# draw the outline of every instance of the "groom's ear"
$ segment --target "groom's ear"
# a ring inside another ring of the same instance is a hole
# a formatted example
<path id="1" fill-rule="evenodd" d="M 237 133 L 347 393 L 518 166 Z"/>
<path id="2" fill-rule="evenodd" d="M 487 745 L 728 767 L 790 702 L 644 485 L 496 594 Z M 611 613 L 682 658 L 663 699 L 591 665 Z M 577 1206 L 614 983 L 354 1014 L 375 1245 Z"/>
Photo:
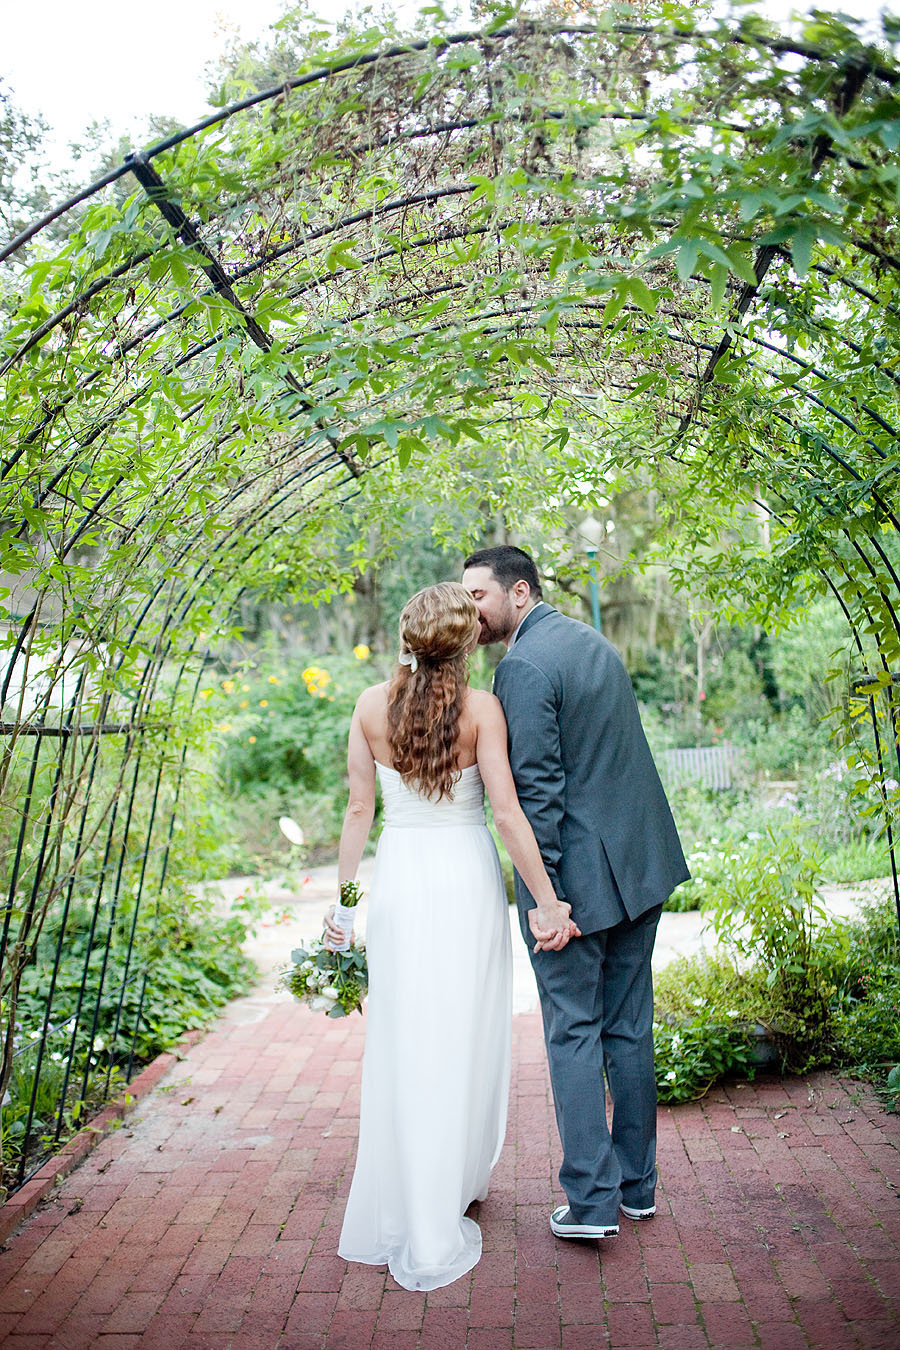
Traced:
<path id="1" fill-rule="evenodd" d="M 517 608 L 520 608 L 527 604 L 531 596 L 531 589 L 529 583 L 522 578 L 514 583 L 512 589 L 513 601 Z"/>

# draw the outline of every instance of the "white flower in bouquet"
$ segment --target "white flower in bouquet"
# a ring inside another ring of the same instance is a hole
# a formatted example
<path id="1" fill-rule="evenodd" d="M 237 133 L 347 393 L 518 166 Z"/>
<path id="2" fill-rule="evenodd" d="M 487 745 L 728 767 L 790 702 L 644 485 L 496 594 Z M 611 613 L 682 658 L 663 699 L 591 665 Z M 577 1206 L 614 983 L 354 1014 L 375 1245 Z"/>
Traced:
<path id="1" fill-rule="evenodd" d="M 345 1016 L 354 1011 L 360 1011 L 367 992 L 368 980 L 367 964 L 363 946 L 354 942 L 346 950 L 333 951 L 319 938 L 291 952 L 291 963 L 283 972 L 279 986 L 290 992 L 297 1001 L 306 1004 L 312 1012 L 325 1012 L 332 1018 Z"/>

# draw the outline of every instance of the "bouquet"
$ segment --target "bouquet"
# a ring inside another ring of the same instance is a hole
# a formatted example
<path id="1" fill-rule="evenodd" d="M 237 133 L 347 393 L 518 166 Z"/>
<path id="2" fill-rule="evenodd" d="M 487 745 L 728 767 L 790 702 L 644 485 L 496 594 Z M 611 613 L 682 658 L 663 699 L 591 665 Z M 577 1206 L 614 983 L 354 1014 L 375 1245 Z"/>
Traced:
<path id="1" fill-rule="evenodd" d="M 299 947 L 290 953 L 292 965 L 285 970 L 279 982 L 279 987 L 286 988 L 298 1001 L 307 1003 L 311 1011 L 324 1011 L 333 1018 L 346 1016 L 354 1011 L 362 1012 L 362 1003 L 367 993 L 368 975 L 364 943 L 357 940 L 347 949 L 334 952 L 325 947 L 321 939 L 314 939 L 304 947 Z"/>

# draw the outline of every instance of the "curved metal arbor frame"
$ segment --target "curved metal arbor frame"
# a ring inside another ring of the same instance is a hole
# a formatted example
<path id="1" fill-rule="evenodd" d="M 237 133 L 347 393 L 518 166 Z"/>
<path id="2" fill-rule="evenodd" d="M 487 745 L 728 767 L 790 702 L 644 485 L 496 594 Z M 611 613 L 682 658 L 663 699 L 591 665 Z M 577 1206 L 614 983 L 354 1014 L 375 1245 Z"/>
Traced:
<path id="1" fill-rule="evenodd" d="M 2 486 L 9 650 L 2 678 L 3 791 L 15 810 L 5 837 L 7 894 L 0 927 L 0 983 L 6 1034 L 0 1085 L 26 1048 L 16 1036 L 16 996 L 22 971 L 38 952 L 54 969 L 35 1043 L 32 1106 L 10 1185 L 28 1177 L 40 1084 L 51 1055 L 66 1064 L 53 1118 L 41 1130 L 61 1137 L 67 1104 L 119 1067 L 129 1077 L 148 978 L 147 920 L 167 888 L 184 787 L 183 774 L 206 648 L 245 588 L 291 585 L 298 594 L 326 593 L 347 572 L 346 531 L 355 511 L 388 514 L 407 473 L 452 478 L 464 460 L 474 491 L 563 495 L 573 475 L 597 491 L 614 471 L 658 492 L 696 551 L 736 587 L 788 610 L 803 586 L 829 587 L 846 614 L 857 657 L 847 714 L 869 718 L 872 793 L 884 817 L 897 890 L 892 813 L 900 770 L 893 682 L 900 646 L 900 550 L 897 545 L 898 309 L 898 69 L 836 26 L 815 46 L 778 40 L 751 21 L 702 33 L 653 26 L 519 25 L 355 53 L 236 103 L 128 159 L 0 251 L 7 264 Z M 81 994 L 60 1027 L 55 980 L 72 925 L 87 933 Z M 98 1017 L 115 1002 L 113 1042 L 97 1051 Z M 113 935 L 128 930 L 124 969 L 112 969 Z"/>

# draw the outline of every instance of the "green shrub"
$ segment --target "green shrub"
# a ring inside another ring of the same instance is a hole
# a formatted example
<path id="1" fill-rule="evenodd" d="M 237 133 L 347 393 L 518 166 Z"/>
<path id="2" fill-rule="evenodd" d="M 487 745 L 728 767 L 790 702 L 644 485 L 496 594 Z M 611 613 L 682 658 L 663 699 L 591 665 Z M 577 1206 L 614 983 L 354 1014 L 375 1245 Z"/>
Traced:
<path id="1" fill-rule="evenodd" d="M 833 987 L 829 977 L 833 960 L 822 943 L 821 928 L 828 917 L 816 894 L 823 872 L 823 854 L 801 823 L 795 821 L 781 836 L 769 830 L 765 837 L 733 856 L 720 881 L 709 889 L 707 906 L 718 940 L 761 971 L 772 996 L 772 1009 L 785 1062 L 798 1072 L 831 1059 L 831 1020 Z"/>
<path id="2" fill-rule="evenodd" d="M 379 677 L 365 647 L 358 647 L 359 656 L 315 660 L 299 657 L 288 665 L 274 659 L 243 674 L 235 673 L 219 680 L 209 692 L 219 718 L 217 725 L 220 740 L 216 771 L 222 794 L 218 810 L 231 829 L 230 870 L 240 872 L 270 870 L 284 851 L 277 832 L 277 820 L 282 813 L 296 817 L 303 827 L 312 859 L 330 855 L 336 845 L 346 804 L 346 751 L 350 721 L 358 694 Z"/>
<path id="3" fill-rule="evenodd" d="M 205 1026 L 222 1005 L 248 989 L 256 971 L 242 950 L 250 915 L 221 916 L 211 895 L 187 893 L 172 885 L 156 904 L 139 912 L 130 959 L 128 953 L 134 914 L 130 895 L 122 896 L 109 928 L 110 907 L 101 901 L 99 927 L 91 934 L 92 905 L 84 898 L 68 914 L 61 959 L 56 973 L 50 1028 L 38 1082 L 31 1151 L 34 1158 L 53 1144 L 46 1132 L 54 1130 L 71 1046 L 72 1062 L 63 1110 L 63 1136 L 80 1125 L 104 1099 L 107 1075 L 114 1092 L 133 1050 L 137 1065 L 170 1047 L 186 1030 Z M 15 1169 L 21 1155 L 37 1059 L 37 1042 L 53 977 L 58 931 L 51 916 L 38 945 L 35 961 L 24 971 L 17 1008 L 17 1039 L 35 1044 L 16 1055 L 3 1115 L 5 1168 Z M 70 1023 L 81 1003 L 82 1011 L 76 1031 Z M 87 1077 L 86 1097 L 80 1096 Z"/>
<path id="4" fill-rule="evenodd" d="M 658 1018 L 670 1023 L 687 1022 L 696 1017 L 710 1015 L 722 1021 L 758 1021 L 766 1023 L 772 1019 L 774 1006 L 772 994 L 763 972 L 756 968 L 741 970 L 724 951 L 719 950 L 710 955 L 678 958 L 654 975 L 655 1005 Z"/>
<path id="5" fill-rule="evenodd" d="M 895 966 L 862 978 L 861 997 L 850 1000 L 834 1014 L 834 1031 L 837 1056 L 842 1064 L 860 1069 L 879 1070 L 900 1064 L 900 967 Z"/>
<path id="6" fill-rule="evenodd" d="M 654 976 L 655 1002 L 654 1045 L 658 1100 L 669 1103 L 694 1099 L 703 1095 L 717 1078 L 730 1073 L 752 1078 L 756 1068 L 753 1045 L 746 1027 L 759 1020 L 769 1004 L 765 982 L 753 973 L 741 973 L 723 952 L 709 957 L 678 958 Z"/>
<path id="7" fill-rule="evenodd" d="M 823 864 L 825 877 L 831 883 L 853 884 L 867 880 L 886 877 L 890 874 L 890 861 L 886 842 L 868 836 L 840 844 L 828 853 Z"/>
<path id="8" fill-rule="evenodd" d="M 753 1047 L 745 1029 L 736 1024 L 718 1021 L 715 1016 L 697 1011 L 689 1023 L 669 1024 L 657 1021 L 654 1025 L 655 1068 L 658 1100 L 664 1104 L 700 1098 L 719 1077 L 732 1073 L 752 1080 L 756 1069 Z"/>
<path id="9" fill-rule="evenodd" d="M 896 906 L 892 895 L 887 891 L 863 905 L 858 915 L 844 924 L 834 925 L 824 937 L 823 945 L 831 958 L 830 978 L 835 990 L 834 1034 L 836 1059 L 841 1065 L 868 1073 L 883 1082 L 886 1069 L 900 1063 L 900 947 Z"/>
<path id="10" fill-rule="evenodd" d="M 657 1072 L 661 1101 L 681 1100 L 705 1088 L 707 1075 L 720 1063 L 720 1072 L 742 1072 L 745 1057 L 754 1053 L 745 1031 L 756 1022 L 765 1027 L 781 1056 L 782 1067 L 801 1072 L 816 1064 L 861 1073 L 874 1079 L 892 1110 L 900 1101 L 900 1094 L 888 1085 L 889 1074 L 900 1062 L 900 960 L 896 906 L 888 892 L 866 903 L 854 919 L 828 923 L 814 891 L 822 860 L 797 826 L 787 836 L 760 841 L 753 854 L 736 859 L 730 882 L 722 882 L 716 915 L 718 936 L 729 945 L 708 956 L 677 959 L 655 976 Z M 689 1059 L 682 1069 L 677 1060 L 683 1052 Z"/>
<path id="11" fill-rule="evenodd" d="M 223 784 L 233 793 L 268 786 L 287 793 L 299 787 L 314 790 L 337 788 L 343 779 L 349 723 L 356 699 L 367 679 L 337 679 L 326 666 L 311 661 L 292 670 L 256 671 L 242 679 L 228 678 L 220 682 L 227 699 L 224 720 L 218 725 L 223 738 L 218 768 Z"/>

